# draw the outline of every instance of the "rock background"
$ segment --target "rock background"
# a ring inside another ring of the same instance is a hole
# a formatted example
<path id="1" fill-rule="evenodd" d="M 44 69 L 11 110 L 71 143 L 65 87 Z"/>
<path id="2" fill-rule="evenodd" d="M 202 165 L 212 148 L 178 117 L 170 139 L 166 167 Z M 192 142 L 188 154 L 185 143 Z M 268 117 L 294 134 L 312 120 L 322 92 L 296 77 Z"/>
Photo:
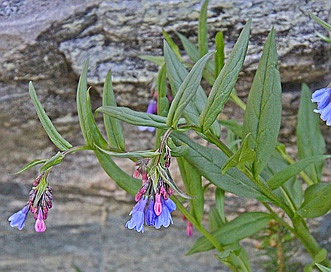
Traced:
<path id="1" fill-rule="evenodd" d="M 56 0 L 52 1 L 30 0 L 6 0 L 0 2 L 0 160 L 1 178 L 0 270 L 5 271 L 18 271 L 25 267 L 27 271 L 32 271 L 35 259 L 51 271 L 68 271 L 73 263 L 80 267 L 76 262 L 76 256 L 88 271 L 114 271 L 103 262 L 115 262 L 116 258 L 106 257 L 113 244 L 119 244 L 117 250 L 124 248 L 125 258 L 129 255 L 135 257 L 129 268 L 141 271 L 149 259 L 157 258 L 148 251 L 141 256 L 136 251 L 146 243 L 151 247 L 165 235 L 167 242 L 159 242 L 170 250 L 167 256 L 179 266 L 166 267 L 161 271 L 180 271 L 192 262 L 192 271 L 201 271 L 199 265 L 211 265 L 209 271 L 219 268 L 217 262 L 208 255 L 200 262 L 198 257 L 178 259 L 172 248 L 177 246 L 177 240 L 183 241 L 177 250 L 182 256 L 194 240 L 186 240 L 182 231 L 183 225 L 178 218 L 170 236 L 167 232 L 158 233 L 147 231 L 153 242 L 124 230 L 124 225 L 132 198 L 117 188 L 102 171 L 92 154 L 88 152 L 68 157 L 52 174 L 50 179 L 55 191 L 55 208 L 51 211 L 45 240 L 32 233 L 30 223 L 19 235 L 7 225 L 6 218 L 25 203 L 29 187 L 37 172 L 33 170 L 18 176 L 9 175 L 34 158 L 47 158 L 56 152 L 39 123 L 28 94 L 28 81 L 32 80 L 45 109 L 61 133 L 74 145 L 82 144 L 75 105 L 75 92 L 79 75 L 85 60 L 90 57 L 89 84 L 93 87 L 92 98 L 95 108 L 100 104 L 100 93 L 106 73 L 111 68 L 118 105 L 144 110 L 149 100 L 150 84 L 157 72 L 156 66 L 138 58 L 141 54 L 162 55 L 162 42 L 161 31 L 163 27 L 175 39 L 174 30 L 196 41 L 200 1 L 150 1 Z M 247 59 L 237 85 L 238 95 L 245 99 L 261 54 L 263 43 L 272 26 L 276 28 L 280 69 L 283 86 L 284 108 L 281 139 L 286 141 L 289 147 L 295 142 L 295 123 L 301 83 L 305 82 L 313 89 L 325 86 L 331 79 L 331 64 L 330 45 L 320 42 L 314 31 L 326 32 L 309 18 L 308 11 L 326 20 L 330 17 L 330 0 L 302 1 L 287 0 L 283 1 L 210 0 L 208 13 L 209 33 L 211 48 L 216 31 L 223 30 L 226 41 L 226 54 L 228 55 L 246 21 L 253 17 L 252 31 Z M 127 144 L 129 150 L 151 147 L 152 135 L 140 132 L 134 127 L 125 125 L 124 130 L 128 137 Z M 225 110 L 225 114 L 241 117 L 242 113 L 229 105 Z M 121 159 L 120 164 L 129 172 L 133 172 L 133 165 Z M 107 237 L 107 228 L 121 230 Z M 77 241 L 67 242 L 72 233 L 77 234 Z M 122 270 L 118 266 L 115 271 L 126 271 L 127 267 L 124 259 Z M 44 253 L 53 261 L 39 260 Z M 129 249 L 127 242 L 138 241 Z M 84 247 L 78 243 L 86 236 Z M 326 136 L 330 131 L 323 126 Z M 102 252 L 97 257 L 95 251 Z M 69 233 L 62 237 L 60 233 Z"/>

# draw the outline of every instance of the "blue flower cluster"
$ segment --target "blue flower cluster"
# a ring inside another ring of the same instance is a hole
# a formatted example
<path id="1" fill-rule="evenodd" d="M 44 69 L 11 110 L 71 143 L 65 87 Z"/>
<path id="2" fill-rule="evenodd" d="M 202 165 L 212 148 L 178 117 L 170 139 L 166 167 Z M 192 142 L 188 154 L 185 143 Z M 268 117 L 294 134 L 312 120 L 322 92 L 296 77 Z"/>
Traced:
<path id="1" fill-rule="evenodd" d="M 327 87 L 315 91 L 312 95 L 312 102 L 316 102 L 317 104 L 317 109 L 314 110 L 315 112 L 320 114 L 321 120 L 326 121 L 326 125 L 331 126 L 331 87 Z"/>

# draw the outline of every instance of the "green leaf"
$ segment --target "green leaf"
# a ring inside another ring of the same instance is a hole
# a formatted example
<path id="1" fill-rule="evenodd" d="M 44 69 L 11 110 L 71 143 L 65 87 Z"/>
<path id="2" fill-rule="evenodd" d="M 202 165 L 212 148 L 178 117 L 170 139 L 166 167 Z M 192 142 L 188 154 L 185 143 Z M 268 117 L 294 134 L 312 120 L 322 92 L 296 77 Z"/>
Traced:
<path id="1" fill-rule="evenodd" d="M 273 190 L 279 187 L 291 178 L 298 174 L 305 169 L 310 165 L 319 161 L 325 161 L 325 159 L 331 158 L 331 155 L 320 155 L 318 156 L 308 157 L 288 166 L 277 173 L 271 178 L 267 181 L 268 186 Z"/>
<path id="2" fill-rule="evenodd" d="M 224 65 L 224 61 L 225 57 L 224 48 L 225 48 L 223 34 L 220 30 L 216 35 L 215 40 L 216 53 L 215 56 L 215 77 L 217 78 Z"/>
<path id="3" fill-rule="evenodd" d="M 305 218 L 313 218 L 321 216 L 328 212 L 331 208 L 331 183 L 319 183 L 310 186 L 306 190 L 304 194 L 304 201 L 299 210 L 298 209 L 298 213 Z"/>
<path id="4" fill-rule="evenodd" d="M 175 132 L 172 132 L 172 138 L 176 145 L 188 145 L 188 152 L 184 156 L 185 160 L 189 162 L 198 172 L 216 186 L 234 194 L 239 196 L 256 199 L 257 198 L 267 200 L 259 191 L 255 184 L 236 168 L 229 169 L 225 175 L 221 175 L 221 168 L 228 158 L 224 153 L 216 149 L 199 145 L 186 136 Z"/>
<path id="5" fill-rule="evenodd" d="M 331 31 L 331 25 L 322 20 L 313 14 L 311 13 L 309 13 L 312 19 L 313 19 L 319 24 L 326 29 L 326 30 Z"/>
<path id="6" fill-rule="evenodd" d="M 256 154 L 253 164 L 253 172 L 255 176 L 259 175 L 267 164 L 268 160 L 274 149 L 277 142 L 277 138 L 280 126 L 282 106 L 281 97 L 281 85 L 279 72 L 277 66 L 277 55 L 274 29 L 272 29 L 264 46 L 263 53 L 255 76 L 252 85 L 248 98 L 247 105 L 244 117 L 244 122 L 243 127 L 244 135 L 251 133 L 252 144 L 251 145 Z"/>
<path id="7" fill-rule="evenodd" d="M 104 153 L 109 155 L 110 156 L 120 158 L 126 158 L 135 159 L 150 158 L 155 157 L 159 155 L 160 155 L 160 153 L 156 151 L 147 150 L 145 151 L 124 152 L 119 153 L 114 151 L 108 150 L 103 149 L 97 146 L 96 146 L 98 149 Z"/>
<path id="8" fill-rule="evenodd" d="M 162 66 L 164 63 L 164 57 L 160 56 L 143 55 L 139 55 L 138 57 L 144 60 L 146 60 L 153 63 L 157 64 L 158 66 Z"/>
<path id="9" fill-rule="evenodd" d="M 36 187 L 37 192 L 32 206 L 37 207 L 37 205 L 43 194 L 46 190 L 48 185 L 47 176 L 48 175 L 43 175 L 39 183 Z"/>
<path id="10" fill-rule="evenodd" d="M 316 263 L 315 265 L 321 270 L 319 271 L 326 272 L 331 272 L 331 268 L 328 268 L 322 265 Z"/>
<path id="11" fill-rule="evenodd" d="M 165 42 L 163 43 L 167 43 L 171 49 L 175 54 L 178 59 L 179 59 L 180 61 L 181 57 L 180 51 L 177 45 L 169 35 L 164 29 L 162 29 L 162 33 L 165 39 Z"/>
<path id="12" fill-rule="evenodd" d="M 169 79 L 172 88 L 171 88 L 173 96 L 175 96 L 184 80 L 187 77 L 188 73 L 183 65 L 176 56 L 172 50 L 169 50 L 169 46 L 165 46 L 165 52 L 164 52 L 167 68 L 167 75 Z M 199 86 L 196 94 L 189 103 L 184 110 L 183 115 L 188 122 L 193 125 L 199 125 L 198 118 L 205 107 L 207 99 L 206 93 L 204 91 L 201 86 Z M 220 129 L 218 123 L 215 121 L 211 129 L 214 134 L 218 136 L 220 135 Z"/>
<path id="13" fill-rule="evenodd" d="M 47 115 L 40 102 L 37 97 L 36 92 L 31 81 L 29 83 L 29 93 L 36 111 L 41 123 L 50 139 L 55 145 L 57 147 L 62 151 L 68 150 L 68 149 L 72 148 L 72 145 L 63 138 L 56 129 Z"/>
<path id="14" fill-rule="evenodd" d="M 325 141 L 322 134 L 319 126 L 320 122 L 318 115 L 314 113 L 314 105 L 311 101 L 311 93 L 307 85 L 303 83 L 302 88 L 301 97 L 298 115 L 298 120 L 296 132 L 297 136 L 298 157 L 301 159 L 307 158 L 325 153 Z M 318 160 L 313 164 L 305 169 L 305 171 L 316 184 L 320 181 L 324 164 L 324 160 Z"/>
<path id="15" fill-rule="evenodd" d="M 222 110 L 230 95 L 233 89 L 240 71 L 242 67 L 245 57 L 248 45 L 249 37 L 249 31 L 251 20 L 249 20 L 240 35 L 226 63 L 215 81 L 211 91 L 207 100 L 207 103 L 199 118 L 199 122 L 204 132 L 206 132 L 214 122 Z"/>
<path id="16" fill-rule="evenodd" d="M 86 62 L 81 75 L 78 86 L 77 91 L 77 108 L 79 120 L 82 132 L 85 140 L 88 145 L 92 148 L 94 148 L 94 152 L 100 164 L 104 170 L 116 183 L 120 187 L 132 195 L 136 194 L 139 189 L 141 185 L 141 181 L 135 179 L 130 175 L 129 175 L 116 165 L 116 163 L 112 160 L 110 156 L 95 148 L 96 145 L 102 148 L 108 148 L 107 144 L 102 137 L 100 132 L 96 125 L 94 120 L 87 88 L 87 76 L 88 62 Z"/>
<path id="17" fill-rule="evenodd" d="M 202 5 L 200 12 L 199 20 L 198 33 L 198 37 L 199 51 L 200 57 L 201 57 L 208 53 L 208 37 L 207 20 L 208 0 L 205 0 Z"/>
<path id="18" fill-rule="evenodd" d="M 201 79 L 203 70 L 207 62 L 209 57 L 214 53 L 212 51 L 201 58 L 193 67 L 180 86 L 171 104 L 168 115 L 167 120 L 167 125 L 170 127 L 176 128 L 179 120 L 185 108 L 189 103 L 195 95 L 197 91 L 200 84 Z M 169 46 L 165 43 L 165 49 Z M 164 50 L 171 50 L 169 48 Z"/>
<path id="19" fill-rule="evenodd" d="M 227 223 L 222 225 L 218 230 L 211 234 L 219 241 L 221 245 L 229 245 L 237 242 L 254 234 L 260 230 L 266 227 L 267 224 L 271 219 L 270 215 L 265 213 L 259 212 L 252 212 L 246 213 L 240 215 L 233 220 Z M 194 253 L 206 251 L 214 249 L 213 244 L 206 238 L 203 236 L 199 238 L 188 252 L 187 255 L 193 254 Z"/>
<path id="20" fill-rule="evenodd" d="M 154 114 L 150 114 L 143 112 L 138 112 L 125 107 L 104 106 L 102 107 L 101 107 L 96 110 L 97 112 L 101 112 L 113 118 L 126 122 L 130 124 L 144 126 L 149 126 L 158 128 L 163 129 L 167 129 L 169 128 L 166 123 L 167 119 L 166 117 L 160 116 Z M 180 120 L 180 124 L 186 123 L 184 119 Z"/>
<path id="21" fill-rule="evenodd" d="M 189 200 L 192 215 L 193 215 L 197 222 L 201 222 L 203 216 L 204 210 L 204 194 L 202 186 L 202 180 L 201 176 L 185 159 L 181 158 L 177 158 L 178 163 L 181 175 L 186 191 L 188 195 L 192 196 L 192 199 Z"/>
<path id="22" fill-rule="evenodd" d="M 40 164 L 43 164 L 48 160 L 44 159 L 38 159 L 34 160 L 25 165 L 22 169 L 14 173 L 15 174 L 19 174 L 24 172 Z"/>
<path id="23" fill-rule="evenodd" d="M 215 201 L 217 210 L 222 221 L 222 223 L 228 222 L 225 216 L 225 191 L 220 188 L 216 188 L 215 193 Z"/>
<path id="24" fill-rule="evenodd" d="M 46 171 L 52 167 L 61 163 L 65 156 L 66 155 L 61 152 L 57 152 L 57 153 L 44 163 L 45 164 L 41 167 L 40 172 L 42 173 Z"/>
<path id="25" fill-rule="evenodd" d="M 215 232 L 217 230 L 225 223 L 220 215 L 218 210 L 214 207 L 210 207 L 209 216 L 209 228 L 211 232 Z"/>
<path id="26" fill-rule="evenodd" d="M 110 147 L 116 148 L 120 150 L 125 150 L 125 140 L 123 134 L 122 127 L 120 123 L 117 119 L 109 117 L 108 115 L 104 114 L 103 118 L 108 140 Z M 102 105 L 105 106 L 117 106 L 112 86 L 111 75 L 111 74 L 110 70 L 107 74 L 104 85 L 103 92 L 103 96 Z"/>
<path id="27" fill-rule="evenodd" d="M 76 100 L 77 104 L 77 109 L 79 120 L 80 127 L 84 138 L 86 143 L 89 147 L 94 148 L 94 144 L 95 144 L 103 148 L 107 148 L 108 146 L 96 124 L 93 115 L 91 106 L 89 93 L 87 87 L 87 79 L 88 61 L 86 61 L 81 75 L 78 83 Z"/>
<path id="28" fill-rule="evenodd" d="M 183 35 L 177 32 L 176 33 L 181 41 L 185 51 L 189 57 L 193 62 L 197 62 L 200 58 L 200 56 L 199 49 L 188 39 Z"/>
<path id="29" fill-rule="evenodd" d="M 316 35 L 322 39 L 324 41 L 328 43 L 331 43 L 331 39 L 321 33 L 317 31 L 315 31 Z"/>
<path id="30" fill-rule="evenodd" d="M 250 135 L 248 134 L 243 140 L 241 145 L 238 151 L 230 157 L 226 163 L 222 166 L 222 174 L 225 174 L 227 170 L 233 167 L 237 167 L 238 169 L 243 170 L 247 162 L 251 162 L 254 161 L 255 156 L 255 152 L 249 147 L 248 138 Z"/>

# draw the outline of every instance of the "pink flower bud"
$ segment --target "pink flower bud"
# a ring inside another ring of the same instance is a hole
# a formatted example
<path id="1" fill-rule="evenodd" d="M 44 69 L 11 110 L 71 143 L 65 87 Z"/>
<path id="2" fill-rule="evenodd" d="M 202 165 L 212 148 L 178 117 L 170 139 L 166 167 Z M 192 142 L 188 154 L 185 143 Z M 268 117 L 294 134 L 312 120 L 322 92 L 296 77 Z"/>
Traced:
<path id="1" fill-rule="evenodd" d="M 156 215 L 159 216 L 162 212 L 161 194 L 157 194 L 155 195 L 155 199 L 154 210 Z"/>
<path id="2" fill-rule="evenodd" d="M 193 225 L 189 220 L 187 223 L 186 231 L 186 235 L 189 237 L 191 237 L 193 234 Z"/>
<path id="3" fill-rule="evenodd" d="M 43 219 L 43 215 L 41 207 L 38 212 L 37 218 L 35 224 L 35 231 L 38 232 L 44 232 L 46 229 L 46 225 Z"/>

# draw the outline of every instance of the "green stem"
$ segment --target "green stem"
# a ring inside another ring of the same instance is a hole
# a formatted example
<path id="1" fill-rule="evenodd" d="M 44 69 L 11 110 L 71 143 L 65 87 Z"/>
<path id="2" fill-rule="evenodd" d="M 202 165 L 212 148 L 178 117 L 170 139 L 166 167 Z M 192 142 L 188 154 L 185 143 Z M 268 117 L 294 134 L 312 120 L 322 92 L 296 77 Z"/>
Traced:
<path id="1" fill-rule="evenodd" d="M 314 259 L 317 254 L 322 250 L 322 248 L 310 232 L 304 220 L 298 216 L 292 219 L 292 220 L 294 227 L 294 232 L 296 236 L 301 242 L 304 246 L 309 254 Z M 328 259 L 326 258 L 319 264 L 321 264 L 327 267 L 331 267 L 331 265 Z"/>
<path id="2" fill-rule="evenodd" d="M 230 96 L 233 102 L 238 105 L 241 109 L 245 110 L 246 108 L 246 104 L 233 92 L 231 92 Z"/>

